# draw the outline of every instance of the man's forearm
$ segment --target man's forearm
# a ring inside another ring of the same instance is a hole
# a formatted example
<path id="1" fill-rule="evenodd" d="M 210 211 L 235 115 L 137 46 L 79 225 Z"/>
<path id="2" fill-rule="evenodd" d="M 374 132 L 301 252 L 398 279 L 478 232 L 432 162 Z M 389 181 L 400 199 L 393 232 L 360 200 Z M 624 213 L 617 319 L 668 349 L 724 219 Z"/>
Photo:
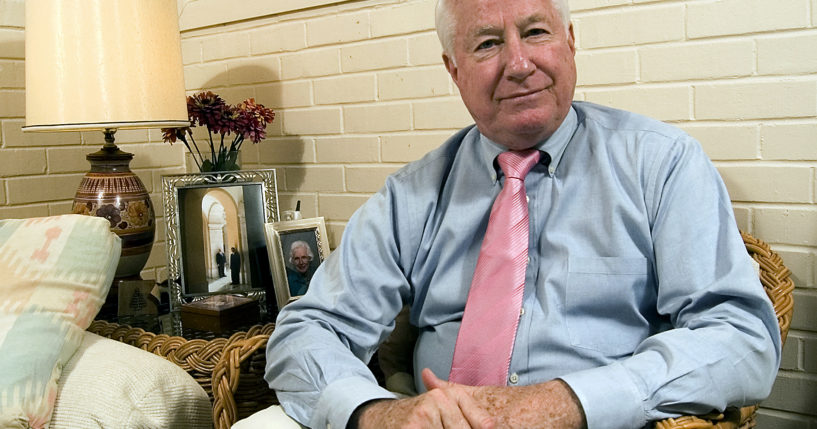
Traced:
<path id="1" fill-rule="evenodd" d="M 577 429 L 586 427 L 580 402 L 569 387 L 559 379 L 531 386 L 501 387 L 488 386 L 477 389 L 474 394 L 478 402 L 484 405 L 495 418 L 497 428 L 563 428 Z"/>

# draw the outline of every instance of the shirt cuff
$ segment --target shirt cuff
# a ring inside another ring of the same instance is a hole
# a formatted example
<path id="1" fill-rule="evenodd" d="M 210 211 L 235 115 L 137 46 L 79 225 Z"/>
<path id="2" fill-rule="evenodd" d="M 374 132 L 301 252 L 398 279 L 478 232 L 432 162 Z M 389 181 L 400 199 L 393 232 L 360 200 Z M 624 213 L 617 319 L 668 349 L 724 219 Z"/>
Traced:
<path id="1" fill-rule="evenodd" d="M 393 393 L 373 383 L 371 379 L 363 377 L 350 377 L 334 381 L 327 385 L 321 394 L 310 423 L 311 428 L 345 429 L 350 416 L 357 407 L 366 402 L 376 399 L 392 399 L 397 398 Z"/>
<path id="2" fill-rule="evenodd" d="M 647 424 L 646 414 L 642 406 L 643 398 L 627 371 L 620 363 L 614 363 L 609 365 L 576 372 L 563 376 L 559 378 L 569 385 L 581 403 L 585 416 L 588 429 L 599 428 L 641 428 Z"/>

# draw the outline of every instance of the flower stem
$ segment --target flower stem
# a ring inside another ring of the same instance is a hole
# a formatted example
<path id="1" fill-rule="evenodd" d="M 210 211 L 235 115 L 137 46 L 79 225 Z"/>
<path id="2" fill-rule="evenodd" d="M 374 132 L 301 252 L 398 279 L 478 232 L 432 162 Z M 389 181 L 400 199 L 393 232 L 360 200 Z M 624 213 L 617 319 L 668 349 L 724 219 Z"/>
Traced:
<path id="1" fill-rule="evenodd" d="M 197 168 L 201 169 L 201 165 L 190 145 L 183 134 L 177 136 L 184 144 L 188 150 L 197 166 Z M 201 158 L 201 155 L 193 137 L 191 131 L 190 138 L 196 150 L 199 154 L 199 158 Z"/>
<path id="2" fill-rule="evenodd" d="M 215 163 L 216 159 L 216 155 L 214 146 L 213 141 L 212 130 L 211 132 L 208 126 L 208 131 L 210 143 L 211 154 L 213 162 Z"/>
<path id="3" fill-rule="evenodd" d="M 234 140 L 230 150 L 232 151 L 236 151 L 240 150 L 240 148 L 244 140 L 244 136 L 240 134 L 236 136 L 235 140 Z"/>

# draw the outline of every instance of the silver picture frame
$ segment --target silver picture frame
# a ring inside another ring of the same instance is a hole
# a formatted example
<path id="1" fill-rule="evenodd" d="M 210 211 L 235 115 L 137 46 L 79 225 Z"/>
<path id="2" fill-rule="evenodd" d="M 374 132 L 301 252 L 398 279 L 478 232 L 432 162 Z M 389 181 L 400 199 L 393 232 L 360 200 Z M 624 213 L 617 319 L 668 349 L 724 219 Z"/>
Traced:
<path id="1" fill-rule="evenodd" d="M 273 292 L 272 278 L 265 235 L 265 224 L 279 220 L 276 169 L 261 169 L 192 174 L 162 175 L 162 195 L 166 224 L 166 245 L 169 299 L 171 313 L 177 313 L 182 305 L 217 294 L 232 294 L 252 297 L 260 301 L 262 311 L 271 311 L 266 295 Z M 218 248 L 224 253 L 219 262 L 214 253 Z M 229 248 L 235 248 L 238 258 L 232 257 Z"/>

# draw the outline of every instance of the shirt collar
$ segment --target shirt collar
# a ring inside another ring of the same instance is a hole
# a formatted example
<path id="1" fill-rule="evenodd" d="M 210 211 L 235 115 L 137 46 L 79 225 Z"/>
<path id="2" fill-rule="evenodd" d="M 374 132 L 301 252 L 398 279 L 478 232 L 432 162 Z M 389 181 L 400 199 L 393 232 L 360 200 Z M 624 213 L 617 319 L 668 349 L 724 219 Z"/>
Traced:
<path id="1" fill-rule="evenodd" d="M 577 128 L 578 124 L 577 114 L 572 105 L 565 119 L 556 131 L 549 138 L 538 143 L 535 148 L 548 154 L 550 158 L 548 170 L 551 175 L 555 173 L 568 144 L 572 138 Z M 499 154 L 508 149 L 504 146 L 497 143 L 478 132 L 478 138 L 479 146 L 478 153 L 486 171 L 492 171 L 495 167 L 494 161 Z M 548 157 L 543 156 L 540 160 L 545 161 Z M 472 131 L 477 131 L 475 127 Z"/>

